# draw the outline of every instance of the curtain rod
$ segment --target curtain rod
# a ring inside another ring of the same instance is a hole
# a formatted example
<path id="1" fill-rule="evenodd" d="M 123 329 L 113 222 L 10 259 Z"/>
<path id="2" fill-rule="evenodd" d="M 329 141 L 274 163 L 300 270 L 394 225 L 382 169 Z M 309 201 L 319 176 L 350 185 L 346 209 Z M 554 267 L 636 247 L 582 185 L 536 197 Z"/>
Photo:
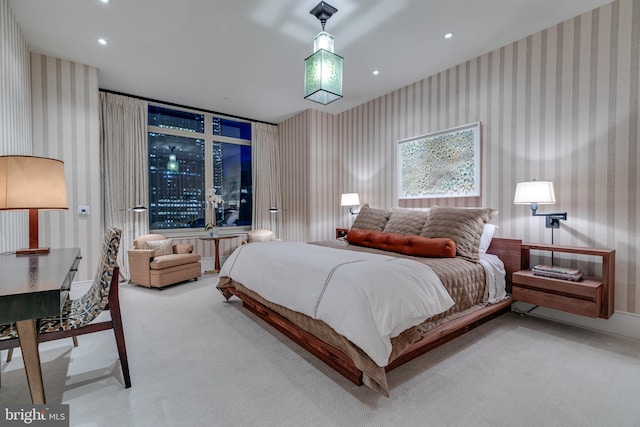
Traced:
<path id="1" fill-rule="evenodd" d="M 98 88 L 102 92 L 108 93 L 130 97 L 154 103 L 158 103 L 181 108 L 200 111 L 207 113 L 224 116 L 226 117 L 239 119 L 247 121 L 261 123 L 275 126 L 279 126 L 277 124 L 235 115 L 232 115 L 215 111 L 197 108 L 192 106 L 188 106 L 170 102 L 144 97 L 138 96 L 116 91 Z"/>

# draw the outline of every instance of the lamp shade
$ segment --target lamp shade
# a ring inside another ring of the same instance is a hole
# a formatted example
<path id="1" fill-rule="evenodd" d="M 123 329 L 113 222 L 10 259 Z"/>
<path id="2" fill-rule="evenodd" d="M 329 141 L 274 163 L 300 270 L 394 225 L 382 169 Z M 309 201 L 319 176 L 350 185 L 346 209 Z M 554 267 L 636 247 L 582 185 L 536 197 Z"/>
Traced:
<path id="1" fill-rule="evenodd" d="M 555 204 L 556 202 L 553 183 L 549 181 L 532 181 L 528 182 L 521 182 L 517 184 L 514 199 L 514 204 L 530 204 L 534 203 L 541 204 Z"/>
<path id="2" fill-rule="evenodd" d="M 62 161 L 54 159 L 30 156 L 0 156 L 0 210 L 29 210 L 29 248 L 16 250 L 17 255 L 49 252 L 49 247 L 39 247 L 38 238 L 38 212 L 42 209 L 67 209 L 67 201 L 66 184 L 64 174 L 64 165 Z"/>
<path id="3" fill-rule="evenodd" d="M 30 156 L 0 156 L 0 210 L 56 209 L 67 209 L 67 196 L 63 161 L 54 159 Z"/>
<path id="4" fill-rule="evenodd" d="M 343 193 L 341 196 L 341 206 L 355 206 L 360 204 L 358 193 Z"/>
<path id="5" fill-rule="evenodd" d="M 305 99 L 313 101 L 325 105 L 342 98 L 342 81 L 343 57 L 323 49 L 321 49 L 305 59 Z"/>

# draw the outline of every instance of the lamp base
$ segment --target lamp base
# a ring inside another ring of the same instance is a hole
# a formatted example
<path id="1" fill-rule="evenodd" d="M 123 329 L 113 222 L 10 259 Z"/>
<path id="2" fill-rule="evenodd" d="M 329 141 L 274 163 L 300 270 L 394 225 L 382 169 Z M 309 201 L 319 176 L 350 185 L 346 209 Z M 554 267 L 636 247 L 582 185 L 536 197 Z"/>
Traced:
<path id="1" fill-rule="evenodd" d="M 16 255 L 23 255 L 42 254 L 49 253 L 51 248 L 47 247 L 39 247 L 37 248 L 28 248 L 16 250 Z"/>

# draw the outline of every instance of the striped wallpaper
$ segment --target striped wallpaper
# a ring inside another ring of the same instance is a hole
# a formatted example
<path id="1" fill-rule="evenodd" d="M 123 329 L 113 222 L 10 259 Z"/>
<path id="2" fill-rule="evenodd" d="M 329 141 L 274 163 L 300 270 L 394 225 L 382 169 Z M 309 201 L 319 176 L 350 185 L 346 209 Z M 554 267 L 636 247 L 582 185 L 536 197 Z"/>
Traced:
<path id="1" fill-rule="evenodd" d="M 620 0 L 400 89 L 336 116 L 310 109 L 279 125 L 282 158 L 283 237 L 307 241 L 332 238 L 335 226 L 349 226 L 352 219 L 339 204 L 340 193 L 359 191 L 361 200 L 375 206 L 396 206 L 396 149 L 398 140 L 476 121 L 483 123 L 482 197 L 414 201 L 409 205 L 490 206 L 501 211 L 496 220 L 501 236 L 548 243 L 551 237 L 541 218 L 531 218 L 527 207 L 511 203 L 516 182 L 533 178 L 554 180 L 558 203 L 540 210 L 568 212 L 568 218 L 555 233 L 555 243 L 616 248 L 616 309 L 640 314 L 640 287 L 636 284 L 640 268 L 638 264 L 638 130 L 640 26 L 640 0 Z M 102 229 L 99 180 L 98 69 L 36 54 L 29 58 L 28 49 L 6 0 L 0 0 L 0 149 L 3 154 L 30 154 L 33 139 L 33 153 L 64 159 L 70 200 L 70 211 L 41 213 L 42 239 L 53 246 L 80 246 L 84 256 L 78 280 L 91 278 Z M 6 251 L 26 244 L 26 214 L 5 212 L 0 215 L 0 244 Z M 75 215 L 78 204 L 90 205 L 93 213 L 87 220 Z M 211 252 L 202 242 L 196 242 L 199 252 Z"/>
<path id="2" fill-rule="evenodd" d="M 100 254 L 103 230 L 102 200 L 99 171 L 100 166 L 98 90 L 98 68 L 37 54 L 31 54 L 31 82 L 33 113 L 33 154 L 64 160 L 69 209 L 65 211 L 48 211 L 40 214 L 40 240 L 53 247 L 80 247 L 83 259 L 79 266 L 76 280 L 92 279 Z M 77 210 L 80 205 L 90 206 L 91 214 L 87 217 L 78 217 Z"/>
<path id="3" fill-rule="evenodd" d="M 0 95 L 0 151 L 0 155 L 32 155 L 31 122 L 31 98 L 29 52 L 27 44 L 10 9 L 7 0 L 0 0 Z M 1 211 L 0 216 L 0 252 L 10 251 L 29 246 L 28 235 L 28 213 L 17 211 Z"/>
<path id="4" fill-rule="evenodd" d="M 340 192 L 359 192 L 361 201 L 381 208 L 397 205 L 396 149 L 398 140 L 477 121 L 483 124 L 482 163 L 482 194 L 480 198 L 428 199 L 410 202 L 409 206 L 488 206 L 501 211 L 494 221 L 500 227 L 499 236 L 521 238 L 526 241 L 551 243 L 551 235 L 542 218 L 531 217 L 528 206 L 513 205 L 513 196 L 516 183 L 534 178 L 554 181 L 558 203 L 553 206 L 541 206 L 541 212 L 568 212 L 568 218 L 555 233 L 555 244 L 616 248 L 616 310 L 640 314 L 640 297 L 638 251 L 638 225 L 640 218 L 638 192 L 640 155 L 638 148 L 640 61 L 640 0 L 619 0 L 422 80 L 335 116 L 315 110 L 308 110 L 282 123 L 280 127 L 285 238 L 308 241 L 332 238 L 335 226 L 349 226 L 351 218 L 339 204 Z M 588 263 L 583 266 L 590 273 L 598 264 Z"/>
<path id="5" fill-rule="evenodd" d="M 96 68 L 31 53 L 6 0 L 0 0 L 0 141 L 0 154 L 30 154 L 64 160 L 69 211 L 44 211 L 39 214 L 39 238 L 41 246 L 62 247 L 80 247 L 83 257 L 75 280 L 92 279 L 99 256 L 103 230 L 99 171 L 98 72 Z M 28 224 L 26 212 L 1 212 L 0 217 L 0 250 L 11 251 L 28 246 Z M 93 214 L 85 219 L 77 216 L 77 205 L 90 205 Z"/>

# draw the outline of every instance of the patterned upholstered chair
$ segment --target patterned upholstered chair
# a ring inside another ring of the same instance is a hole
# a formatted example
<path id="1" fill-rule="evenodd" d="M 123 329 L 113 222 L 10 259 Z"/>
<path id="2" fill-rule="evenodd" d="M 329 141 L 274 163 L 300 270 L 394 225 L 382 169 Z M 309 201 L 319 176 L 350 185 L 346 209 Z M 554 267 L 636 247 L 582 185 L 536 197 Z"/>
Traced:
<path id="1" fill-rule="evenodd" d="M 37 325 L 39 332 L 38 341 L 43 342 L 111 329 L 113 328 L 117 346 L 125 384 L 125 388 L 129 388 L 131 384 L 118 295 L 119 268 L 116 261 L 122 233 L 120 229 L 113 227 L 105 231 L 102 244 L 102 253 L 94 280 L 90 288 L 81 298 L 67 300 L 59 316 L 43 318 L 38 320 Z M 13 325 L 0 325 L 0 350 L 19 347 L 18 337 Z M 98 322 L 93 322 L 101 313 L 106 311 L 110 313 L 110 320 Z"/>

